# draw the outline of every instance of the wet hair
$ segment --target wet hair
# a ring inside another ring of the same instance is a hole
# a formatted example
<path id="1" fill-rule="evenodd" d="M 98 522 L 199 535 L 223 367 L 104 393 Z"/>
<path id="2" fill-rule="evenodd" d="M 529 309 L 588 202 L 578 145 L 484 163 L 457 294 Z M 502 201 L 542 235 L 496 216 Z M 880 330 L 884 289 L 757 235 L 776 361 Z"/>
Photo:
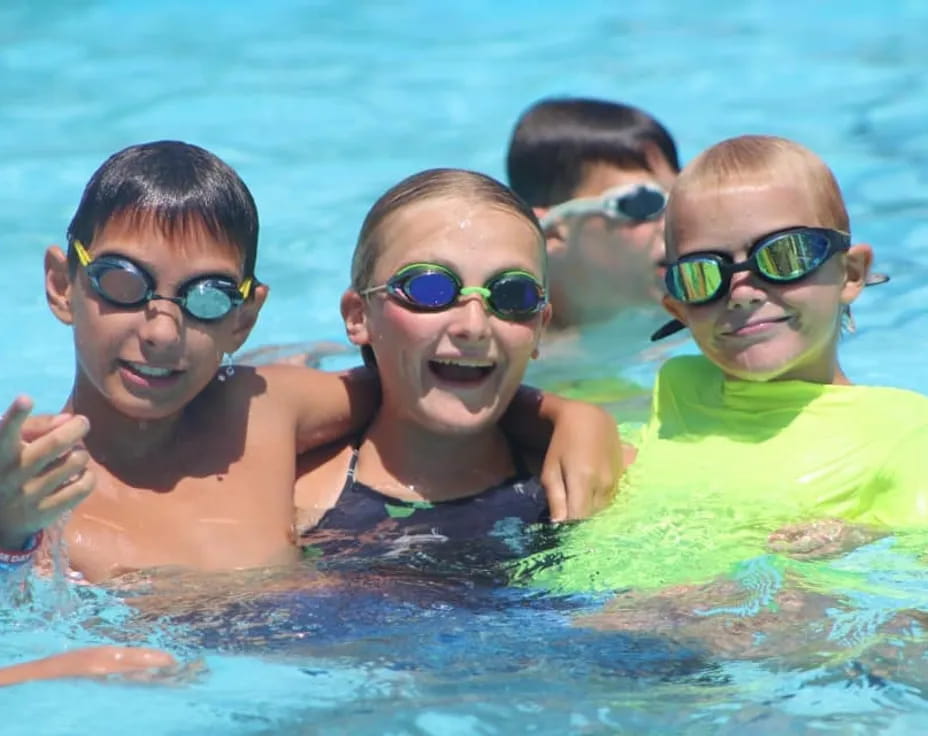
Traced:
<path id="1" fill-rule="evenodd" d="M 203 148 L 177 141 L 158 141 L 128 147 L 110 156 L 94 173 L 86 186 L 76 212 L 67 230 L 69 262 L 73 271 L 78 263 L 72 243 L 77 239 L 90 249 L 94 238 L 114 219 L 127 219 L 130 225 L 140 227 L 155 226 L 170 240 L 182 241 L 184 236 L 199 227 L 241 257 L 244 277 L 253 276 L 257 257 L 258 214 L 252 195 L 236 172 L 216 156 Z"/>
<path id="2" fill-rule="evenodd" d="M 383 247 L 381 237 L 383 224 L 394 214 L 407 206 L 426 200 L 446 197 L 495 206 L 525 220 L 536 231 L 542 263 L 542 277 L 547 280 L 547 262 L 544 236 L 539 223 L 532 209 L 507 186 L 487 175 L 463 169 L 437 168 L 423 171 L 408 177 L 386 191 L 373 205 L 362 223 L 352 260 L 351 273 L 351 288 L 360 291 L 370 286 L 377 259 Z"/>
<path id="3" fill-rule="evenodd" d="M 590 166 L 599 163 L 610 164 L 620 169 L 653 171 L 652 164 L 655 151 L 659 152 L 674 173 L 680 169 L 676 143 L 665 127 L 649 114 L 637 108 L 622 104 L 587 98 L 555 98 L 540 101 L 525 111 L 517 122 L 511 138 L 506 162 L 509 186 L 533 207 L 550 207 L 570 199 L 583 181 Z"/>
<path id="4" fill-rule="evenodd" d="M 781 182 L 802 189 L 804 195 L 812 202 L 817 221 L 793 224 L 823 227 L 850 233 L 849 217 L 837 180 L 825 162 L 812 151 L 791 140 L 772 136 L 746 135 L 725 140 L 707 149 L 686 166 L 673 186 L 668 206 L 665 233 L 668 251 L 675 251 L 677 238 L 674 203 L 691 192 L 714 191 L 737 185 L 757 186 Z"/>
<path id="5" fill-rule="evenodd" d="M 368 212 L 361 226 L 351 263 L 351 288 L 359 292 L 372 286 L 373 273 L 384 246 L 382 236 L 384 224 L 394 215 L 408 206 L 431 199 L 453 198 L 494 207 L 510 213 L 526 221 L 535 232 L 541 261 L 542 281 L 547 284 L 547 257 L 544 234 L 533 210 L 511 189 L 490 176 L 470 170 L 447 168 L 437 168 L 423 171 L 407 177 L 381 195 Z M 362 353 L 365 363 L 371 366 L 376 364 L 370 346 L 363 346 Z"/>

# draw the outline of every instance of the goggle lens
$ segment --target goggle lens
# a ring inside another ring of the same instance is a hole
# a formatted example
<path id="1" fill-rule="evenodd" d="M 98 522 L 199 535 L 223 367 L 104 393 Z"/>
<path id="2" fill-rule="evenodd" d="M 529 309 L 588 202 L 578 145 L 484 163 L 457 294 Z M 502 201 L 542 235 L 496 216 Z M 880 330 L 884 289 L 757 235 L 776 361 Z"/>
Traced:
<path id="1" fill-rule="evenodd" d="M 668 291 L 678 300 L 689 303 L 699 303 L 709 300 L 722 289 L 723 279 L 718 260 L 706 258 L 683 261 L 668 268 L 667 273 L 667 279 Z"/>
<path id="2" fill-rule="evenodd" d="M 654 219 L 662 213 L 666 205 L 666 195 L 660 190 L 650 187 L 640 186 L 632 192 L 612 200 L 615 213 L 625 219 L 636 221 L 646 221 Z"/>
<path id="3" fill-rule="evenodd" d="M 438 271 L 413 273 L 400 281 L 397 285 L 406 297 L 417 306 L 428 309 L 442 309 L 452 304 L 458 296 L 459 286 L 455 280 L 448 274 Z"/>
<path id="4" fill-rule="evenodd" d="M 806 275 L 820 266 L 829 250 L 829 242 L 825 237 L 811 233 L 792 233 L 780 237 L 764 245 L 756 251 L 755 258 L 759 271 L 769 279 L 781 281 L 791 281 Z"/>
<path id="5" fill-rule="evenodd" d="M 137 305 L 145 301 L 149 291 L 149 285 L 140 273 L 120 267 L 105 261 L 96 261 L 88 267 L 88 272 L 96 284 L 99 292 L 110 301 L 118 305 L 129 306 Z"/>
<path id="6" fill-rule="evenodd" d="M 513 274 L 500 276 L 489 286 L 490 294 L 489 299 L 492 307 L 498 314 L 509 315 L 515 319 L 525 319 L 535 314 L 544 305 L 544 295 L 540 286 L 533 278 L 523 274 Z"/>
<path id="7" fill-rule="evenodd" d="M 236 305 L 231 292 L 227 286 L 221 286 L 212 279 L 192 282 L 184 293 L 184 305 L 188 312 L 200 320 L 217 320 L 227 315 Z"/>

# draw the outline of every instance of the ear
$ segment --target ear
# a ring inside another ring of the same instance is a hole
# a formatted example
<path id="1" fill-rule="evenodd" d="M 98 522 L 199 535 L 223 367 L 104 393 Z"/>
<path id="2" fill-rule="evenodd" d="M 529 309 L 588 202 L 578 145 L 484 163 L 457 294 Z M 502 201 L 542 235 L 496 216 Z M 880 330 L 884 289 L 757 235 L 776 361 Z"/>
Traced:
<path id="1" fill-rule="evenodd" d="M 845 256 L 845 283 L 841 292 L 841 302 L 848 306 L 857 298 L 865 286 L 873 262 L 873 252 L 871 246 L 867 244 L 855 244 L 849 249 Z"/>
<path id="2" fill-rule="evenodd" d="M 67 256 L 59 246 L 50 246 L 46 251 L 44 261 L 46 297 L 52 313 L 63 323 L 69 325 L 73 324 L 73 317 L 71 309 L 71 296 L 72 284 L 70 276 Z"/>
<path id="3" fill-rule="evenodd" d="M 567 231 L 566 224 L 562 221 L 557 221 L 543 228 L 545 237 L 546 249 L 549 256 L 554 256 L 563 255 L 567 249 Z M 546 215 L 551 208 L 537 207 L 532 208 L 540 222 Z"/>
<path id="4" fill-rule="evenodd" d="M 542 313 L 541 326 L 536 335 L 534 348 L 531 354 L 531 359 L 537 359 L 539 356 L 539 344 L 551 320 L 553 313 L 553 307 L 549 302 L 545 307 Z"/>
<path id="5" fill-rule="evenodd" d="M 236 320 L 233 328 L 231 349 L 224 352 L 234 353 L 243 345 L 257 321 L 260 312 L 269 294 L 269 287 L 262 283 L 255 285 L 253 295 L 242 304 L 236 311 Z"/>
<path id="6" fill-rule="evenodd" d="M 688 325 L 687 315 L 685 305 L 681 302 L 666 294 L 661 299 L 662 307 L 673 317 L 686 325 Z"/>
<path id="7" fill-rule="evenodd" d="M 370 331 L 368 326 L 365 299 L 355 289 L 347 289 L 342 296 L 340 305 L 347 336 L 350 342 L 358 347 L 370 344 Z"/>

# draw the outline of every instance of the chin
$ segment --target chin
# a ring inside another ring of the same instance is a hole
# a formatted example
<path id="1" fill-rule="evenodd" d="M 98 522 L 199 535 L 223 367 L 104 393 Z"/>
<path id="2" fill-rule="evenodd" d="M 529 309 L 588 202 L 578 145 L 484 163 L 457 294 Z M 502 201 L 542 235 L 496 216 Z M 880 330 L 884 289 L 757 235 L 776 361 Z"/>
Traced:
<path id="1" fill-rule="evenodd" d="M 422 424 L 438 434 L 447 435 L 472 435 L 477 434 L 495 425 L 502 412 L 495 406 L 481 407 L 474 412 L 463 405 L 425 408 L 422 418 Z"/>
<path id="2" fill-rule="evenodd" d="M 751 359 L 740 358 L 736 360 L 729 361 L 723 364 L 723 370 L 729 375 L 740 380 L 755 382 L 765 382 L 777 380 L 795 368 L 795 361 L 765 356 L 758 356 L 757 358 Z"/>

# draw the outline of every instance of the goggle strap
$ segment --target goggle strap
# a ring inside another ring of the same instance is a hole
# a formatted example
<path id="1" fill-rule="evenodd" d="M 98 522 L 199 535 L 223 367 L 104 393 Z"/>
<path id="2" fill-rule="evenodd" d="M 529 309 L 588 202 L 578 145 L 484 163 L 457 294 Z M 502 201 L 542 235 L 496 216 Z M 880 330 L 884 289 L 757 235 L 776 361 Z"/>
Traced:
<path id="1" fill-rule="evenodd" d="M 663 339 L 680 331 L 686 329 L 686 325 L 679 321 L 680 320 L 673 319 L 663 325 L 650 336 L 650 341 L 654 342 Z"/>
<path id="2" fill-rule="evenodd" d="M 79 262 L 82 266 L 86 267 L 93 260 L 89 253 L 79 239 L 73 241 L 73 246 Z"/>
<path id="3" fill-rule="evenodd" d="M 253 277 L 247 277 L 238 288 L 239 292 L 244 299 L 248 298 L 251 292 L 254 281 Z"/>

